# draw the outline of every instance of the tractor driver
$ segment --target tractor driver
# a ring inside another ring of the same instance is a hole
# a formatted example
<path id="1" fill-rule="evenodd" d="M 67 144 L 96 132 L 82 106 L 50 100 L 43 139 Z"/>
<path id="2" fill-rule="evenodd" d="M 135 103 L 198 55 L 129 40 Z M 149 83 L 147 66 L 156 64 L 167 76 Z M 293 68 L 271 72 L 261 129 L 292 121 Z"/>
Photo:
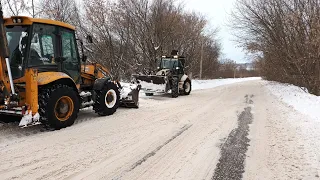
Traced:
<path id="1" fill-rule="evenodd" d="M 22 61 L 23 56 L 19 46 L 20 42 L 20 37 L 21 39 L 22 32 L 18 32 L 14 33 L 8 33 L 9 45 L 8 43 L 10 54 L 10 64 L 13 78 L 19 77 L 22 76 L 22 65 L 23 59 Z"/>

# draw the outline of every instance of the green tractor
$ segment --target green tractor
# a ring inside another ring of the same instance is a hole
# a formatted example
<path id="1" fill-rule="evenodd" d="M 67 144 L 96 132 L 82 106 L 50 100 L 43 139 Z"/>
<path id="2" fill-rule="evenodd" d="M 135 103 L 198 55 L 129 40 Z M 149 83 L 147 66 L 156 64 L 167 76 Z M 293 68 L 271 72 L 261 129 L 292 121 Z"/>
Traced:
<path id="1" fill-rule="evenodd" d="M 158 62 L 157 73 L 153 75 L 133 75 L 135 79 L 139 82 L 141 86 L 141 90 L 145 91 L 146 96 L 153 96 L 155 93 L 160 94 L 171 93 L 172 98 L 176 98 L 180 95 L 189 95 L 191 91 L 191 79 L 186 75 L 184 70 L 185 62 L 185 57 L 178 56 L 177 51 L 173 50 L 170 56 L 162 56 Z"/>

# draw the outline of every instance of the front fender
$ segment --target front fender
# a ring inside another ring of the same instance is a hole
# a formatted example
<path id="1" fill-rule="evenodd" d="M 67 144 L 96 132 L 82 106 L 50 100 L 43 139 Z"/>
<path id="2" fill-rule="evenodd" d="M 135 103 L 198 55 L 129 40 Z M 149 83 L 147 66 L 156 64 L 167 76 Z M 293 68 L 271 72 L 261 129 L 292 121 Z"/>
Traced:
<path id="1" fill-rule="evenodd" d="M 111 79 L 108 77 L 103 77 L 105 78 L 96 79 L 94 83 L 93 90 L 100 90 L 98 91 L 102 90 L 105 85 L 109 82 L 111 82 Z"/>
<path id="2" fill-rule="evenodd" d="M 62 72 L 40 72 L 42 73 L 38 73 L 37 81 L 39 86 L 44 85 L 46 85 L 58 80 L 63 79 L 68 79 L 70 80 L 75 84 L 72 78 L 66 74 Z"/>
<path id="3" fill-rule="evenodd" d="M 184 74 L 180 80 L 180 82 L 184 82 L 187 78 L 188 80 L 188 76 Z"/>

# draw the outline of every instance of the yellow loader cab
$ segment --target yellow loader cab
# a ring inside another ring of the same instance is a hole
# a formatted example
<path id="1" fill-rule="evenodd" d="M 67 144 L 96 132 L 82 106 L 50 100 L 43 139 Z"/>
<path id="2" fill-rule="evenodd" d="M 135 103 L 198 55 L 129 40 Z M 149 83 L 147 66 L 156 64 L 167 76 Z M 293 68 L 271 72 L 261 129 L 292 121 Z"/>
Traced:
<path id="1" fill-rule="evenodd" d="M 77 117 L 79 109 L 92 106 L 97 114 L 104 116 L 113 114 L 117 109 L 121 103 L 128 107 L 138 107 L 138 99 L 139 87 L 133 88 L 126 98 L 120 99 L 121 84 L 111 79 L 110 74 L 108 70 L 99 64 L 91 63 L 86 63 L 86 56 L 80 57 L 78 50 L 75 34 L 75 27 L 65 23 L 53 20 L 41 19 L 19 16 L 0 19 L 1 30 L 0 47 L 1 51 L 0 76 L 0 114 L 13 115 L 22 116 L 20 126 L 27 126 L 41 123 L 53 128 L 58 129 L 72 125 Z"/>

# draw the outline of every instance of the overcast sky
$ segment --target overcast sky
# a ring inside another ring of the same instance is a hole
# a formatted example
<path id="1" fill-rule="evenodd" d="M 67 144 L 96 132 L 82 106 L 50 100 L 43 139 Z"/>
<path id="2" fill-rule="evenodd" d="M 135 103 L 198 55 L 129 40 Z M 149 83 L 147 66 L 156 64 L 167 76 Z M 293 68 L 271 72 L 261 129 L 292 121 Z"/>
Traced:
<path id="1" fill-rule="evenodd" d="M 230 13 L 233 10 L 234 4 L 236 0 L 180 0 L 185 6 L 188 11 L 194 11 L 199 12 L 207 17 L 210 23 L 214 27 L 219 27 L 220 30 L 218 35 L 222 44 L 222 49 L 224 56 L 224 58 L 228 58 L 234 60 L 238 62 L 247 62 L 245 55 L 241 48 L 237 48 L 237 43 L 233 42 L 234 38 L 230 28 L 226 26 Z"/>

